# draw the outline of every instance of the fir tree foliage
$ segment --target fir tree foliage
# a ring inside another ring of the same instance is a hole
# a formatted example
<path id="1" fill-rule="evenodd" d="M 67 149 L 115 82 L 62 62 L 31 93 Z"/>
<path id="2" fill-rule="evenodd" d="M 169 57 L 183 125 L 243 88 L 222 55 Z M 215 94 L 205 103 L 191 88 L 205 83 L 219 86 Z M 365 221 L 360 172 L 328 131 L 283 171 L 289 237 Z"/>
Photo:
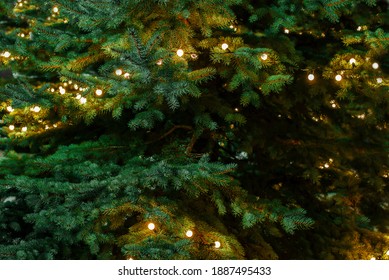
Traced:
<path id="1" fill-rule="evenodd" d="M 388 152 L 388 6 L 386 2 L 373 0 L 297 0 L 293 1 L 209 0 L 195 1 L 141 0 L 54 0 L 29 0 L 0 2 L 0 72 L 12 71 L 12 75 L 0 79 L 0 259 L 291 259 L 353 259 L 388 258 Z"/>

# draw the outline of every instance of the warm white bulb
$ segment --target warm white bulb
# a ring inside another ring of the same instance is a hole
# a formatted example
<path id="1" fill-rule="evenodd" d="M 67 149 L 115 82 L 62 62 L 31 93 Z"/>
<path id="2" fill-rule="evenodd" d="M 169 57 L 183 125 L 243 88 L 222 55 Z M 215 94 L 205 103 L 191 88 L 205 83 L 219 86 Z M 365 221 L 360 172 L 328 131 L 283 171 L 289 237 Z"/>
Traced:
<path id="1" fill-rule="evenodd" d="M 223 43 L 222 46 L 221 46 L 223 50 L 224 50 L 228 49 L 229 45 L 227 43 Z"/>
<path id="2" fill-rule="evenodd" d="M 338 76 L 337 74 L 335 78 L 336 80 L 337 81 L 341 81 L 342 79 L 342 77 L 339 73 Z"/>
<path id="3" fill-rule="evenodd" d="M 115 72 L 116 75 L 118 76 L 122 75 L 123 71 L 121 69 L 117 69 Z"/>
<path id="4" fill-rule="evenodd" d="M 104 92 L 100 89 L 97 89 L 95 92 L 95 93 L 97 96 L 101 96 L 103 93 Z"/>
<path id="5" fill-rule="evenodd" d="M 153 223 L 149 223 L 148 226 L 149 231 L 150 230 L 154 230 L 155 228 L 155 224 Z"/>
<path id="6" fill-rule="evenodd" d="M 79 94 L 76 96 L 76 99 L 81 99 L 82 96 Z"/>
<path id="7" fill-rule="evenodd" d="M 193 231 L 189 230 L 186 232 L 186 236 L 190 238 L 191 237 L 193 236 Z"/>
<path id="8" fill-rule="evenodd" d="M 182 57 L 184 55 L 184 51 L 182 49 L 178 49 L 177 51 L 177 55 L 180 57 Z"/>
<path id="9" fill-rule="evenodd" d="M 369 260 L 377 260 L 375 259 L 377 258 L 373 257 Z"/>
<path id="10" fill-rule="evenodd" d="M 123 78 L 129 78 L 130 76 L 130 74 L 126 72 L 123 76 L 125 77 Z"/>
<path id="11" fill-rule="evenodd" d="M 82 104 L 85 104 L 87 101 L 88 100 L 84 97 L 83 96 L 80 100 L 81 105 Z"/>
<path id="12" fill-rule="evenodd" d="M 62 87 L 60 87 L 59 90 L 60 94 L 62 94 L 62 95 L 66 93 L 66 90 Z"/>
<path id="13" fill-rule="evenodd" d="M 373 69 L 378 69 L 379 68 L 379 64 L 375 62 L 375 63 L 372 64 Z"/>
<path id="14" fill-rule="evenodd" d="M 381 78 L 377 78 L 377 83 L 382 83 L 383 81 L 383 79 Z"/>
<path id="15" fill-rule="evenodd" d="M 284 32 L 284 33 L 289 34 L 290 32 L 290 30 L 289 29 L 285 29 Z"/>
<path id="16" fill-rule="evenodd" d="M 265 52 L 264 54 L 261 55 L 261 59 L 263 60 L 267 60 L 268 56 Z"/>
<path id="17" fill-rule="evenodd" d="M 13 106 L 9 106 L 6 108 L 8 112 L 12 112 L 15 110 L 11 107 Z"/>
<path id="18" fill-rule="evenodd" d="M 324 166 L 325 168 L 329 168 L 331 166 L 327 163 L 325 163 Z"/>
<path id="19" fill-rule="evenodd" d="M 221 243 L 219 241 L 215 241 L 215 248 L 220 248 L 221 247 Z"/>
<path id="20" fill-rule="evenodd" d="M 163 60 L 161 59 L 159 59 L 156 64 L 160 66 L 161 65 L 163 64 Z"/>
<path id="21" fill-rule="evenodd" d="M 316 77 L 312 74 L 309 74 L 308 76 L 308 80 L 313 81 L 315 78 Z"/>
<path id="22" fill-rule="evenodd" d="M 9 58 L 11 55 L 11 53 L 7 51 L 4 52 L 0 55 L 4 57 L 6 58 Z"/>
<path id="23" fill-rule="evenodd" d="M 33 111 L 37 113 L 40 112 L 41 108 L 39 106 L 35 106 L 33 109 Z"/>
<path id="24" fill-rule="evenodd" d="M 26 132 L 27 131 L 27 127 L 23 127 L 22 130 L 22 132 Z"/>
<path id="25" fill-rule="evenodd" d="M 15 126 L 14 125 L 10 125 L 9 127 L 9 131 L 10 129 L 11 131 L 15 129 Z"/>
<path id="26" fill-rule="evenodd" d="M 386 253 L 386 255 L 388 255 L 389 257 L 389 249 Z"/>
<path id="27" fill-rule="evenodd" d="M 361 31 L 362 29 L 362 27 L 360 26 L 358 26 L 357 31 Z"/>
<path id="28" fill-rule="evenodd" d="M 56 13 L 58 13 L 59 10 L 58 7 L 54 6 L 53 8 L 53 12 Z"/>
<path id="29" fill-rule="evenodd" d="M 356 64 L 356 59 L 355 58 L 351 58 L 349 61 L 349 64 L 353 65 L 351 64 Z"/>

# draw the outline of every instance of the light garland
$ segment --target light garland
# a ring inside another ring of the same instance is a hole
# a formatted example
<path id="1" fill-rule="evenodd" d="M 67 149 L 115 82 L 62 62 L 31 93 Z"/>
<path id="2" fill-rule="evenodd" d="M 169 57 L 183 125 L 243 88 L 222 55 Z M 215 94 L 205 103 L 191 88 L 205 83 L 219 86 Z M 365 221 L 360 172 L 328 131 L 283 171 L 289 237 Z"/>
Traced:
<path id="1" fill-rule="evenodd" d="M 123 73 L 122 69 L 117 69 L 115 72 L 115 73 L 117 76 L 121 76 Z"/>
<path id="2" fill-rule="evenodd" d="M 335 76 L 335 80 L 339 82 L 342 80 L 342 75 L 339 74 Z"/>
<path id="3" fill-rule="evenodd" d="M 372 64 L 373 69 L 378 69 L 379 68 L 379 64 L 376 62 Z"/>
<path id="4" fill-rule="evenodd" d="M 152 231 L 155 229 L 155 224 L 153 223 L 149 223 L 148 225 L 148 229 Z"/>
<path id="5" fill-rule="evenodd" d="M 314 74 L 309 74 L 308 76 L 308 80 L 313 81 L 315 78 Z"/>
<path id="6" fill-rule="evenodd" d="M 101 96 L 103 93 L 104 92 L 100 89 L 96 89 L 95 93 L 97 96 Z"/>
<path id="7" fill-rule="evenodd" d="M 186 236 L 190 238 L 193 236 L 193 231 L 189 230 L 186 232 Z"/>
<path id="8" fill-rule="evenodd" d="M 214 244 L 215 248 L 217 248 L 217 249 L 221 247 L 221 243 L 219 241 L 215 241 Z"/>
<path id="9" fill-rule="evenodd" d="M 22 127 L 22 132 L 26 132 L 27 131 L 27 127 L 25 126 L 26 127 Z"/>
<path id="10" fill-rule="evenodd" d="M 176 53 L 178 55 L 176 56 L 182 57 L 184 55 L 184 51 L 182 49 L 178 49 Z"/>
<path id="11" fill-rule="evenodd" d="M 9 125 L 8 129 L 9 127 L 9 130 L 13 131 L 15 128 L 15 126 L 13 125 Z"/>
<path id="12" fill-rule="evenodd" d="M 14 111 L 15 110 L 11 107 L 13 106 L 9 106 L 5 109 L 9 112 L 10 112 L 10 113 Z"/>
<path id="13" fill-rule="evenodd" d="M 268 59 L 268 55 L 265 53 L 261 55 L 261 59 L 264 60 L 264 61 Z"/>
<path id="14" fill-rule="evenodd" d="M 223 43 L 221 47 L 223 50 L 227 50 L 229 46 L 227 43 Z"/>

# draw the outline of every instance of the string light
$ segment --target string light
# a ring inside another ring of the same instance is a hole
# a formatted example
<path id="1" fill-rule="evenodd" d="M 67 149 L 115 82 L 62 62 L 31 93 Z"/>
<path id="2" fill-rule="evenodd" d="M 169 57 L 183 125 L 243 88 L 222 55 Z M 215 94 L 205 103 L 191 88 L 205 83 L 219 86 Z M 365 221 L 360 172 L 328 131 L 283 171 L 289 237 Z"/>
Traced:
<path id="1" fill-rule="evenodd" d="M 229 45 L 227 43 L 223 43 L 222 46 L 221 46 L 223 50 L 224 50 L 228 49 Z"/>
<path id="2" fill-rule="evenodd" d="M 193 236 L 193 231 L 189 230 L 186 232 L 186 236 L 190 238 L 191 237 Z"/>
<path id="3" fill-rule="evenodd" d="M 59 11 L 58 7 L 56 5 L 55 7 L 54 5 L 53 10 L 54 13 L 58 13 Z"/>
<path id="4" fill-rule="evenodd" d="M 122 75 L 123 71 L 121 69 L 117 69 L 115 72 L 116 75 L 118 76 Z"/>
<path id="5" fill-rule="evenodd" d="M 15 129 L 15 126 L 14 125 L 10 125 L 8 128 L 10 129 L 8 130 L 12 130 L 11 131 Z"/>
<path id="6" fill-rule="evenodd" d="M 177 52 L 176 52 L 179 57 L 182 57 L 184 55 L 184 51 L 182 49 L 178 49 Z"/>
<path id="7" fill-rule="evenodd" d="M 349 61 L 350 64 L 353 65 L 351 64 L 356 64 L 356 59 L 355 58 L 351 58 Z"/>
<path id="8" fill-rule="evenodd" d="M 130 75 L 127 71 L 123 76 L 128 79 L 130 76 Z"/>
<path id="9" fill-rule="evenodd" d="M 159 59 L 156 64 L 160 66 L 163 64 L 163 60 L 161 59 Z"/>
<path id="10" fill-rule="evenodd" d="M 26 132 L 27 131 L 27 127 L 22 127 L 22 132 Z"/>
<path id="11" fill-rule="evenodd" d="M 265 52 L 264 54 L 261 55 L 261 59 L 263 60 L 267 60 L 268 56 Z"/>
<path id="12" fill-rule="evenodd" d="M 389 257 L 389 249 L 386 253 L 386 255 L 388 255 Z"/>
<path id="13" fill-rule="evenodd" d="M 88 100 L 84 97 L 83 96 L 80 100 L 81 105 L 82 104 L 85 104 L 87 101 Z"/>
<path id="14" fill-rule="evenodd" d="M 373 257 L 369 260 L 377 260 L 375 259 L 377 258 Z"/>
<path id="15" fill-rule="evenodd" d="M 9 58 L 11 55 L 11 53 L 7 51 L 4 52 L 0 55 L 4 57 L 6 58 Z"/>
<path id="16" fill-rule="evenodd" d="M 9 106 L 6 108 L 8 112 L 12 112 L 15 110 L 10 106 Z"/>
<path id="17" fill-rule="evenodd" d="M 59 89 L 60 94 L 62 95 L 66 93 L 66 90 L 61 86 Z"/>
<path id="18" fill-rule="evenodd" d="M 381 78 L 377 78 L 377 83 L 379 83 L 379 84 L 383 82 L 383 79 Z"/>
<path id="19" fill-rule="evenodd" d="M 191 58 L 194 59 L 195 59 L 199 56 L 196 54 L 191 54 Z"/>
<path id="20" fill-rule="evenodd" d="M 79 94 L 76 96 L 76 99 L 81 99 L 82 96 Z"/>
<path id="21" fill-rule="evenodd" d="M 308 76 L 308 80 L 313 81 L 315 78 L 316 77 L 312 74 L 309 74 Z"/>
<path id="22" fill-rule="evenodd" d="M 55 89 L 53 88 L 50 89 L 51 92 L 55 92 Z"/>
<path id="23" fill-rule="evenodd" d="M 357 31 L 361 31 L 362 29 L 362 27 L 360 26 L 358 26 Z"/>
<path id="24" fill-rule="evenodd" d="M 33 109 L 34 112 L 39 113 L 41 109 L 39 106 L 35 106 Z"/>
<path id="25" fill-rule="evenodd" d="M 76 83 L 74 86 L 75 91 L 76 89 L 77 91 L 79 87 Z"/>
<path id="26" fill-rule="evenodd" d="M 149 223 L 148 225 L 148 229 L 152 231 L 153 230 L 155 229 L 155 224 L 153 223 Z"/>
<path id="27" fill-rule="evenodd" d="M 290 32 L 290 30 L 285 28 L 284 33 L 289 34 Z"/>
<path id="28" fill-rule="evenodd" d="M 325 168 L 329 168 L 331 166 L 327 163 L 325 163 L 324 166 Z"/>
<path id="29" fill-rule="evenodd" d="M 100 89 L 96 89 L 95 93 L 97 96 L 101 96 L 103 93 L 104 92 Z"/>
<path id="30" fill-rule="evenodd" d="M 338 82 L 342 80 L 342 77 L 339 73 L 338 75 L 336 75 L 335 79 L 337 80 L 335 81 L 339 81 Z"/>
<path id="31" fill-rule="evenodd" d="M 376 62 L 372 64 L 373 69 L 378 69 L 379 68 L 379 64 Z"/>
<path id="32" fill-rule="evenodd" d="M 220 248 L 221 247 L 221 243 L 219 241 L 215 241 L 215 248 Z"/>

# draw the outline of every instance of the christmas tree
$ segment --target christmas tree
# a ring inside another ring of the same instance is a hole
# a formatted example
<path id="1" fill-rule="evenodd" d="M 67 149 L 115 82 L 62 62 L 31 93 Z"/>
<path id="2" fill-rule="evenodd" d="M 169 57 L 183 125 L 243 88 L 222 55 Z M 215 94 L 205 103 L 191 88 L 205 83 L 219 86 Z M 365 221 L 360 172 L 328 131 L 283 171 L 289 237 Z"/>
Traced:
<path id="1" fill-rule="evenodd" d="M 273 1 L 227 0 L 99 0 L 20 0 L 0 2 L 0 134 L 0 259 L 385 259 L 389 259 L 388 130 L 389 102 L 388 83 L 388 2 L 375 0 L 277 0 Z"/>

